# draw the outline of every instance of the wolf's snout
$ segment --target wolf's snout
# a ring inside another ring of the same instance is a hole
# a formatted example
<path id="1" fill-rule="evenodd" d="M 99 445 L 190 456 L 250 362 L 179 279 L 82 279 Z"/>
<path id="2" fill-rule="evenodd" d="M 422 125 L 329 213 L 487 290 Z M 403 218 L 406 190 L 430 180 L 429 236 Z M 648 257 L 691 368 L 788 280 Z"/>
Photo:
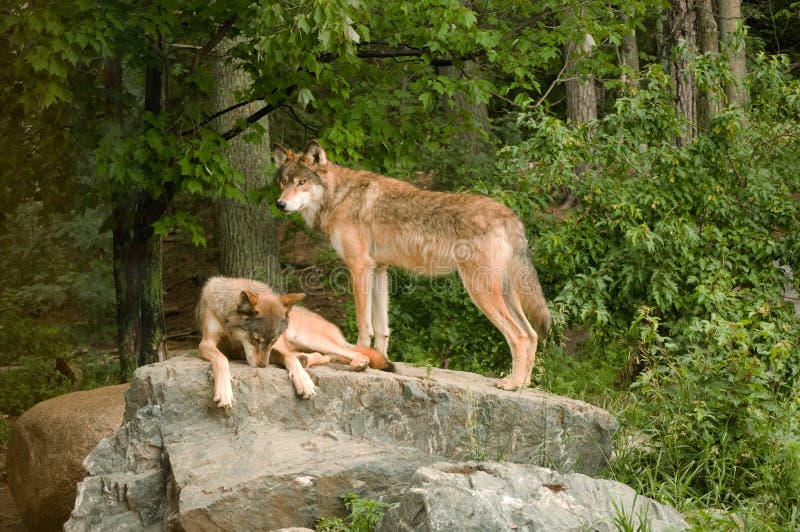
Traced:
<path id="1" fill-rule="evenodd" d="M 285 212 L 286 207 L 286 203 L 284 200 L 280 199 L 278 201 L 277 199 L 276 205 L 280 210 Z"/>

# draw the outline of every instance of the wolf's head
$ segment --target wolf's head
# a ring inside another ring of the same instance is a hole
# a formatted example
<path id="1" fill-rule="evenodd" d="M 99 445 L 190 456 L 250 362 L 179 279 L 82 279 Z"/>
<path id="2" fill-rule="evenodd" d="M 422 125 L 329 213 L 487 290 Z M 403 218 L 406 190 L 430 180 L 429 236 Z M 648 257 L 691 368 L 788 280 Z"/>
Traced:
<path id="1" fill-rule="evenodd" d="M 273 157 L 277 167 L 276 182 L 281 190 L 281 194 L 276 203 L 277 207 L 284 213 L 300 212 L 303 216 L 307 223 L 311 224 L 322 203 L 325 189 L 325 182 L 321 177 L 325 172 L 328 162 L 324 149 L 319 143 L 311 141 L 303 154 L 297 154 L 276 143 L 273 147 Z"/>
<path id="2" fill-rule="evenodd" d="M 239 319 L 236 325 L 238 332 L 238 338 L 244 349 L 248 364 L 252 366 L 267 367 L 269 362 L 269 354 L 271 349 L 280 336 L 288 328 L 288 313 L 291 307 L 306 296 L 302 293 L 293 293 L 277 296 L 273 294 L 258 294 L 246 290 L 241 292 L 237 312 Z"/>

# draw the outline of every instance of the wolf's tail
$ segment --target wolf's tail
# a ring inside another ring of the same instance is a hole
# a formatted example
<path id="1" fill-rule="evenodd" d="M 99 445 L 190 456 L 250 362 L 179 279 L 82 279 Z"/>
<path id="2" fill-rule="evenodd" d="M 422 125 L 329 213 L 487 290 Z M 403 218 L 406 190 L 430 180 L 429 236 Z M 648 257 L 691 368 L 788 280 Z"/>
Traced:
<path id="1" fill-rule="evenodd" d="M 530 251 L 526 238 L 522 236 L 517 241 L 515 246 L 511 280 L 513 290 L 518 294 L 525 314 L 533 326 L 540 340 L 544 340 L 549 334 L 552 324 L 552 318 L 543 294 L 542 288 L 535 269 L 532 263 Z"/>
<path id="2" fill-rule="evenodd" d="M 389 360 L 387 356 L 372 348 L 365 346 L 357 345 L 352 347 L 352 349 L 367 356 L 370 360 L 369 365 L 372 368 L 390 372 L 395 372 L 395 365 Z"/>

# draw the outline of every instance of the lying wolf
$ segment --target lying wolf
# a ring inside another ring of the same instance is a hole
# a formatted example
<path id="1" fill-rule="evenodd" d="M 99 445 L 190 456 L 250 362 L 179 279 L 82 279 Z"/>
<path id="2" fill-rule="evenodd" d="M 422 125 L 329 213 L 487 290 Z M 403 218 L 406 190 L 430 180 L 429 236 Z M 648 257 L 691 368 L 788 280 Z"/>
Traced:
<path id="1" fill-rule="evenodd" d="M 369 366 L 379 369 L 392 369 L 387 358 L 375 350 L 348 344 L 337 327 L 312 311 L 295 305 L 305 297 L 303 293 L 277 294 L 266 284 L 254 280 L 238 278 L 212 277 L 203 288 L 197 310 L 197 315 L 202 331 L 202 338 L 198 348 L 200 356 L 211 363 L 215 383 L 214 400 L 220 407 L 232 407 L 233 396 L 228 358 L 244 358 L 252 367 L 267 367 L 270 361 L 286 368 L 298 394 L 304 398 L 316 396 L 316 387 L 304 368 L 333 361 L 347 361 L 352 369 L 359 371 Z"/>
<path id="2" fill-rule="evenodd" d="M 512 353 L 512 370 L 510 375 L 498 381 L 498 388 L 509 390 L 529 385 L 539 338 L 545 339 L 551 325 L 551 317 L 532 262 L 523 224 L 511 209 L 487 197 L 471 194 L 457 194 L 422 190 L 407 183 L 363 170 L 348 169 L 330 162 L 321 144 L 312 141 L 303 153 L 295 153 L 279 145 L 273 146 L 273 156 L 277 167 L 276 180 L 282 192 L 276 206 L 285 213 L 299 212 L 308 226 L 324 231 L 338 254 L 349 268 L 354 291 L 359 345 L 369 346 L 374 335 L 374 348 L 386 355 L 389 338 L 387 265 L 401 266 L 418 274 L 436 275 L 457 271 L 473 302 L 504 335 Z"/>

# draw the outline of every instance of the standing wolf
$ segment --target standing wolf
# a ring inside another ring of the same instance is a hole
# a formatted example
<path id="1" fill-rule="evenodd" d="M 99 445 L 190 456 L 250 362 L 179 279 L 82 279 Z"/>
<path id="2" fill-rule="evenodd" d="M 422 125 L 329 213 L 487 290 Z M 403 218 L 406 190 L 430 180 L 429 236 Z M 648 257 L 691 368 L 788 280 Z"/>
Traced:
<path id="1" fill-rule="evenodd" d="M 361 371 L 368 367 L 391 370 L 392 366 L 385 356 L 370 348 L 348 344 L 337 327 L 312 311 L 294 305 L 305 297 L 303 293 L 277 294 L 266 284 L 251 279 L 219 277 L 211 277 L 203 288 L 196 313 L 203 333 L 198 354 L 211 363 L 215 383 L 214 400 L 222 408 L 232 407 L 233 397 L 228 357 L 245 359 L 250 366 L 267 367 L 270 361 L 286 368 L 298 394 L 305 398 L 315 397 L 317 388 L 303 367 L 327 363 L 333 360 L 348 362 L 353 370 Z"/>
<path id="2" fill-rule="evenodd" d="M 369 346 L 374 335 L 374 349 L 386 354 L 389 340 L 387 265 L 401 266 L 415 273 L 433 275 L 457 271 L 473 302 L 504 335 L 512 353 L 512 370 L 510 375 L 498 381 L 497 387 L 507 390 L 527 386 L 530 382 L 539 336 L 545 338 L 551 326 L 551 318 L 531 258 L 522 222 L 510 209 L 485 196 L 425 191 L 404 182 L 366 171 L 345 168 L 330 162 L 320 144 L 311 141 L 304 153 L 295 153 L 279 145 L 273 146 L 273 156 L 277 167 L 276 180 L 282 191 L 276 206 L 285 213 L 299 212 L 309 226 L 323 231 L 350 271 L 354 291 L 359 345 Z"/>

